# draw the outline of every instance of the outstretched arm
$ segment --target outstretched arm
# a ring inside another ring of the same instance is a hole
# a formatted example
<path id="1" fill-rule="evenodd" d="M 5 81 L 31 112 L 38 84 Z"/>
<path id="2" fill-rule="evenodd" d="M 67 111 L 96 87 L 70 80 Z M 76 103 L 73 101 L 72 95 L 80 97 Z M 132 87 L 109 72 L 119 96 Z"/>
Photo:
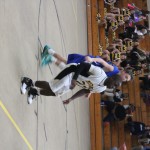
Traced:
<path id="1" fill-rule="evenodd" d="M 63 104 L 70 104 L 68 103 L 75 99 L 90 93 L 90 91 L 86 89 L 82 89 L 80 90 L 73 95 L 73 96 L 68 99 L 63 101 Z"/>
<path id="2" fill-rule="evenodd" d="M 86 56 L 85 60 L 89 61 L 90 63 L 90 61 L 93 62 L 98 62 L 102 64 L 107 71 L 113 71 L 114 69 L 114 67 L 113 66 L 109 64 L 101 58 L 91 58 L 88 56 Z"/>

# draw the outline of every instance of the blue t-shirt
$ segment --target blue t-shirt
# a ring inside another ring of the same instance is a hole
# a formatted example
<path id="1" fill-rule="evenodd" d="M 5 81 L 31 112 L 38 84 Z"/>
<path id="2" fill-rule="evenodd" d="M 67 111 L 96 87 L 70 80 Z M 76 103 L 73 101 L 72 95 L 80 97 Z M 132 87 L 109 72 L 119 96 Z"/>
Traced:
<path id="1" fill-rule="evenodd" d="M 80 54 L 70 54 L 68 55 L 67 64 L 74 63 L 79 63 L 85 61 L 85 56 Z M 114 70 L 113 71 L 105 72 L 108 77 L 110 77 L 119 73 L 119 71 L 118 67 L 113 64 L 112 62 L 108 62 L 108 64 L 112 65 L 114 68 Z M 101 63 L 97 62 L 92 62 L 93 65 L 96 66 L 103 68 L 103 65 Z M 87 56 L 91 57 L 92 58 L 102 58 L 100 56 L 86 55 Z"/>

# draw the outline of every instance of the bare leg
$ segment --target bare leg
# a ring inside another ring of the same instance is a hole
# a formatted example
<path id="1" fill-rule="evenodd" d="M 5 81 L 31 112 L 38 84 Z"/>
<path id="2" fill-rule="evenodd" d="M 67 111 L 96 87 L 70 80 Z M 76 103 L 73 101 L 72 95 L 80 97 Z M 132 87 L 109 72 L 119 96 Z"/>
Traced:
<path id="1" fill-rule="evenodd" d="M 67 64 L 67 60 L 57 53 L 51 48 L 49 50 L 48 48 L 48 53 L 53 56 L 54 56 L 55 59 L 52 61 L 55 62 L 56 65 L 59 65 L 62 61 L 62 63 Z"/>
<path id="2" fill-rule="evenodd" d="M 107 13 L 106 16 L 106 18 L 115 18 L 115 14 L 111 13 Z"/>
<path id="3" fill-rule="evenodd" d="M 57 66 L 61 69 L 64 69 L 67 63 L 67 60 L 66 60 L 52 49 L 49 49 L 48 52 L 52 57 L 51 61 Z"/>
<path id="4" fill-rule="evenodd" d="M 41 89 L 40 92 L 41 95 L 48 96 L 56 96 L 55 93 L 53 93 L 51 89 L 49 90 L 45 90 Z"/>
<path id="5" fill-rule="evenodd" d="M 50 89 L 49 83 L 45 81 L 36 81 L 35 84 L 36 87 L 48 90 Z"/>
<path id="6" fill-rule="evenodd" d="M 62 61 L 56 58 L 55 65 L 59 67 L 61 70 L 65 68 L 67 63 L 67 62 Z M 65 59 L 65 61 L 66 61 L 66 60 Z"/>
<path id="7" fill-rule="evenodd" d="M 55 96 L 55 94 L 51 89 L 49 83 L 45 81 L 36 81 L 35 84 L 36 87 L 40 88 L 40 94 L 46 96 Z"/>
<path id="8" fill-rule="evenodd" d="M 53 53 L 55 54 L 53 56 L 59 60 L 61 62 L 65 62 L 63 63 L 67 64 L 67 60 L 65 59 L 57 53 Z"/>
<path id="9" fill-rule="evenodd" d="M 120 14 L 120 9 L 115 7 L 111 9 L 111 13 L 116 13 Z"/>
<path id="10" fill-rule="evenodd" d="M 52 49 L 49 49 L 48 52 L 51 56 L 52 55 L 54 59 L 53 60 L 53 61 L 55 64 L 56 65 L 61 69 L 64 69 L 67 63 L 67 60 L 62 57 L 62 56 L 57 53 Z"/>

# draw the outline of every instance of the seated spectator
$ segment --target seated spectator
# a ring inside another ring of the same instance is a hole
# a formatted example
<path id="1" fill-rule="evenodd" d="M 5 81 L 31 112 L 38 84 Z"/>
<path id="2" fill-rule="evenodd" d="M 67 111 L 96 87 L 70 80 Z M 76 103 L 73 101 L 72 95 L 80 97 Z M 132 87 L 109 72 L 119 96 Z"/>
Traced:
<path id="1" fill-rule="evenodd" d="M 112 7 L 110 11 L 112 13 L 116 14 L 120 14 L 124 16 L 128 16 L 128 18 L 131 14 L 130 9 L 126 8 L 121 8 L 121 9 L 117 7 Z"/>
<path id="2" fill-rule="evenodd" d="M 140 94 L 143 99 L 144 103 L 148 106 L 150 106 L 150 94 L 146 93 L 142 93 Z M 142 84 L 142 86 L 143 86 L 143 85 Z"/>
<path id="3" fill-rule="evenodd" d="M 126 71 L 127 72 L 131 72 L 133 76 L 134 75 L 138 75 L 142 73 L 142 69 L 146 69 L 147 65 L 146 67 L 146 63 L 142 63 L 135 60 L 125 60 L 121 62 L 120 65 L 119 70 L 122 66 Z"/>
<path id="4" fill-rule="evenodd" d="M 145 17 L 149 15 L 150 13 L 150 11 L 138 8 L 138 7 L 134 5 L 136 4 L 131 3 L 133 4 L 128 4 L 128 8 L 132 14 L 134 14 L 139 17 L 141 16 Z"/>
<path id="5" fill-rule="evenodd" d="M 129 18 L 128 16 L 124 16 L 120 14 L 107 13 L 104 20 L 100 25 L 105 24 L 106 24 L 105 31 L 108 35 L 109 30 L 112 30 L 113 32 L 117 30 L 119 26 L 123 26 L 125 23 L 126 22 L 130 19 Z"/>
<path id="6" fill-rule="evenodd" d="M 150 132 L 148 131 L 143 134 L 138 136 L 139 139 L 146 138 L 150 138 Z"/>
<path id="7" fill-rule="evenodd" d="M 146 133 L 140 136 L 138 140 L 139 143 L 143 145 L 147 145 L 150 144 L 150 132 L 146 132 Z M 145 150 L 147 148 L 148 150 L 148 147 L 145 147 Z M 150 147 L 149 148 L 150 150 Z"/>
<path id="8" fill-rule="evenodd" d="M 129 130 L 131 135 L 140 135 L 145 133 L 150 130 L 150 126 L 146 126 L 144 123 L 140 122 L 132 121 L 132 118 L 130 117 L 127 119 L 128 121 L 129 122 L 124 125 L 126 130 L 127 128 Z"/>
<path id="9" fill-rule="evenodd" d="M 144 33 L 146 34 L 148 29 L 146 26 L 139 24 L 138 24 L 135 26 L 136 30 L 141 31 Z M 144 31 L 142 31 L 142 30 L 143 30 Z"/>
<path id="10" fill-rule="evenodd" d="M 107 47 L 107 50 L 117 49 L 122 53 L 130 52 L 132 49 L 139 46 L 139 42 L 135 42 L 131 39 L 127 38 L 122 41 L 121 39 L 114 40 L 112 44 L 108 44 L 110 45 Z"/>
<path id="11" fill-rule="evenodd" d="M 127 105 L 121 105 L 111 101 L 105 100 L 107 101 L 102 100 L 101 103 L 102 106 L 106 106 L 107 112 L 108 110 L 108 115 L 107 113 L 106 117 L 104 117 L 103 121 L 107 123 L 107 122 L 118 121 L 125 120 L 123 119 L 127 118 L 125 117 L 133 114 L 131 113 L 135 111 L 135 106 L 131 104 Z"/>
<path id="12" fill-rule="evenodd" d="M 138 79 L 143 81 L 140 86 L 141 88 L 141 89 L 145 90 L 149 90 L 150 88 L 150 75 L 146 75 L 143 77 L 138 77 L 140 78 Z"/>
<path id="13" fill-rule="evenodd" d="M 123 39 L 128 38 L 132 39 L 133 41 L 137 41 L 144 38 L 144 36 L 147 32 L 147 30 L 143 28 L 141 29 L 140 27 L 139 30 L 136 26 L 134 27 L 126 27 L 124 32 L 123 33 L 119 33 L 119 38 Z"/>
<path id="14" fill-rule="evenodd" d="M 126 99 L 128 98 L 128 94 L 126 93 L 122 93 L 122 91 L 118 89 L 109 89 L 107 88 L 104 92 L 103 94 L 106 96 L 106 99 L 114 102 L 121 102 Z"/>
<path id="15" fill-rule="evenodd" d="M 128 57 L 129 58 L 132 60 L 141 61 L 139 62 L 146 60 L 147 58 L 146 52 L 144 50 L 137 48 L 139 47 L 134 46 L 132 50 L 129 52 Z"/>
<path id="16" fill-rule="evenodd" d="M 130 150 L 146 150 L 143 145 L 138 145 L 140 146 L 136 146 L 132 147 L 132 149 Z"/>
<path id="17" fill-rule="evenodd" d="M 109 5 L 113 5 L 116 1 L 117 0 L 104 0 L 105 3 Z"/>
<path id="18" fill-rule="evenodd" d="M 119 50 L 118 49 L 114 49 L 114 48 L 111 43 L 107 48 L 107 50 L 104 50 L 101 56 L 105 61 L 111 61 L 112 62 L 117 61 L 121 59 L 121 54 Z"/>
<path id="19" fill-rule="evenodd" d="M 139 144 L 146 145 L 150 144 L 150 138 L 144 137 L 146 138 L 142 138 L 138 139 Z"/>
<path id="20" fill-rule="evenodd" d="M 135 42 L 131 39 L 126 38 L 126 39 L 123 40 L 123 45 L 127 46 L 126 47 L 126 51 L 131 51 L 134 47 L 138 47 L 139 46 L 139 42 Z"/>
<path id="21" fill-rule="evenodd" d="M 130 20 L 129 18 L 130 21 L 129 22 L 131 25 L 131 21 L 133 23 L 136 23 L 146 19 L 146 17 L 142 15 L 138 15 L 139 11 L 135 11 L 135 13 L 130 15 Z"/>
<path id="22" fill-rule="evenodd" d="M 124 144 L 119 147 L 120 148 L 114 147 L 110 149 L 112 150 L 127 150 L 126 144 L 124 142 Z"/>

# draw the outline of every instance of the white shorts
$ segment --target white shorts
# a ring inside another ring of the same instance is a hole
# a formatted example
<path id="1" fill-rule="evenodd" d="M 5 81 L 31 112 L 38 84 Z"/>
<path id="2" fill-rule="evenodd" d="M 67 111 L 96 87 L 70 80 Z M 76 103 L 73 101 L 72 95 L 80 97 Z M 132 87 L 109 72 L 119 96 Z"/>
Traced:
<path id="1" fill-rule="evenodd" d="M 70 91 L 71 90 L 70 87 L 72 78 L 72 74 L 70 74 L 66 76 L 60 80 L 56 79 L 54 81 L 54 79 L 49 82 L 50 87 L 53 92 L 54 92 L 56 96 L 60 96 Z"/>

